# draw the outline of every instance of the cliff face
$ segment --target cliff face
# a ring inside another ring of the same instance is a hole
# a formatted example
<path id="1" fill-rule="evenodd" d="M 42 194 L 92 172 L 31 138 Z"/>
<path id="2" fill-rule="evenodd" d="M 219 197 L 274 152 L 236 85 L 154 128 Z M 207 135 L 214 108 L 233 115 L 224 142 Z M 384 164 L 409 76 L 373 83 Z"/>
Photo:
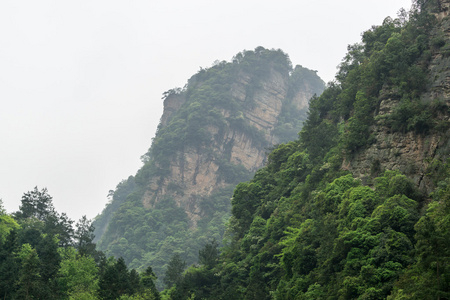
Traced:
<path id="1" fill-rule="evenodd" d="M 436 167 L 435 162 L 445 160 L 450 153 L 450 130 L 444 125 L 450 123 L 450 52 L 448 47 L 450 40 L 450 20 L 448 16 L 448 9 L 450 5 L 450 1 L 439 1 L 438 10 L 434 12 L 437 23 L 431 33 L 431 40 L 436 44 L 433 48 L 427 72 L 427 83 L 426 90 L 420 96 L 420 101 L 423 105 L 436 106 L 438 111 L 433 117 L 433 125 L 436 129 L 425 132 L 410 131 L 406 132 L 394 131 L 386 120 L 391 115 L 395 113 L 400 104 L 400 100 L 394 91 L 385 90 L 380 94 L 381 101 L 379 107 L 374 114 L 375 123 L 371 128 L 370 133 L 374 139 L 372 144 L 363 151 L 356 154 L 353 159 L 344 161 L 343 168 L 349 170 L 356 176 L 364 181 L 374 175 L 377 170 L 398 170 L 412 179 L 418 188 L 428 195 L 435 187 L 431 177 L 426 175 Z"/>
<path id="2" fill-rule="evenodd" d="M 286 55 L 280 51 L 268 50 L 260 47 L 255 50 L 238 54 L 231 63 L 222 62 L 193 76 L 184 89 L 174 89 L 165 93 L 164 110 L 152 147 L 144 157 L 144 165 L 135 176 L 119 184 L 111 202 L 96 220 L 98 247 L 109 255 L 122 256 L 131 267 L 137 268 L 150 264 L 160 276 L 164 265 L 175 251 L 182 254 L 189 264 L 194 262 L 200 246 L 212 238 L 221 240 L 230 211 L 230 199 L 235 185 L 241 181 L 248 180 L 255 171 L 264 165 L 267 148 L 289 139 L 295 139 L 306 114 L 309 99 L 315 94 L 320 94 L 324 88 L 324 84 L 314 71 L 298 66 L 293 70 Z"/>
<path id="3" fill-rule="evenodd" d="M 169 195 L 174 198 L 178 206 L 183 208 L 189 218 L 191 227 L 195 227 L 203 212 L 199 205 L 202 198 L 210 196 L 213 192 L 232 184 L 221 175 L 219 171 L 221 167 L 218 157 L 235 166 L 243 166 L 247 171 L 254 172 L 263 166 L 266 157 L 267 147 L 279 142 L 278 138 L 273 132 L 282 111 L 283 102 L 287 101 L 289 73 L 271 69 L 255 90 L 249 91 L 248 87 L 251 83 L 252 79 L 251 75 L 244 72 L 240 73 L 231 85 L 230 92 L 232 98 L 238 103 L 243 104 L 243 110 L 239 112 L 236 118 L 248 126 L 257 130 L 265 142 L 255 142 L 254 138 L 240 128 L 233 127 L 228 120 L 222 128 L 210 124 L 205 128 L 211 138 L 211 143 L 208 147 L 208 151 L 194 147 L 189 147 L 177 152 L 169 166 L 170 174 L 162 180 L 158 177 L 151 179 L 148 185 L 142 201 L 145 208 L 150 210 L 160 199 Z M 164 104 L 164 112 L 161 118 L 161 128 L 165 126 L 171 118 L 186 101 L 184 95 L 174 94 L 167 97 Z M 314 94 L 322 92 L 305 83 L 303 87 L 290 100 L 292 105 L 300 112 L 307 110 L 308 101 Z M 235 112 L 225 109 L 220 109 L 220 116 L 226 120 Z M 249 98 L 253 98 L 251 105 L 244 105 Z M 176 191 L 170 188 L 177 186 Z"/>

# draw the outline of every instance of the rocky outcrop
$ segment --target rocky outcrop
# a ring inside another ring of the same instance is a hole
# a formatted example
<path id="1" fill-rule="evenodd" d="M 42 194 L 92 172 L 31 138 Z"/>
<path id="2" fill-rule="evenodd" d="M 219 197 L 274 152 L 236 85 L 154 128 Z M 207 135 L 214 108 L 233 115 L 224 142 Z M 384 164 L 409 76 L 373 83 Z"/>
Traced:
<path id="1" fill-rule="evenodd" d="M 445 18 L 445 17 L 449 15 L 450 5 L 450 1 L 448 0 L 438 0 L 438 9 L 439 11 L 435 13 L 435 17 L 436 16 L 438 20 L 441 20 Z"/>
<path id="2" fill-rule="evenodd" d="M 393 113 L 399 102 L 394 93 L 385 92 L 382 98 L 379 109 L 375 112 L 375 123 L 370 130 L 374 139 L 373 143 L 366 149 L 354 155 L 353 159 L 346 159 L 342 168 L 347 169 L 364 181 L 375 173 L 383 169 L 398 170 L 411 178 L 418 187 L 427 194 L 434 189 L 432 179 L 427 175 L 437 160 L 448 159 L 450 152 L 450 130 L 445 126 L 441 129 L 432 130 L 426 133 L 419 133 L 412 131 L 405 133 L 392 131 L 385 121 L 386 117 Z M 429 76 L 430 80 L 426 92 L 420 97 L 423 103 L 441 106 L 440 111 L 434 120 L 435 124 L 450 124 L 450 53 L 449 49 L 450 41 L 450 18 L 446 14 L 450 5 L 450 1 L 441 1 L 442 10 L 436 15 L 441 17 L 438 24 L 432 33 L 434 40 L 442 39 L 440 49 L 435 49 L 429 68 Z"/>
<path id="3" fill-rule="evenodd" d="M 442 134 L 432 134 L 426 135 L 413 132 L 404 133 L 398 132 L 393 132 L 380 120 L 372 127 L 372 134 L 374 138 L 374 143 L 363 151 L 355 155 L 355 157 L 344 162 L 343 167 L 351 171 L 355 176 L 360 178 L 365 183 L 366 179 L 378 174 L 382 169 L 391 170 L 398 170 L 412 179 L 420 189 L 428 192 L 432 190 L 432 184 L 429 178 L 425 176 L 429 167 L 435 157 L 439 148 L 446 146 Z M 381 107 L 384 111 L 380 110 L 378 117 L 388 113 L 393 106 L 394 101 L 389 99 L 382 102 Z"/>
<path id="4" fill-rule="evenodd" d="M 169 91 L 168 95 L 167 96 L 164 101 L 164 109 L 163 114 L 160 120 L 160 126 L 166 126 L 169 121 L 173 113 L 174 113 L 184 104 L 186 100 L 183 94 L 177 93 L 174 91 Z"/>
<path id="5" fill-rule="evenodd" d="M 223 160 L 230 164 L 243 166 L 248 172 L 254 172 L 263 165 L 266 157 L 267 147 L 276 144 L 278 140 L 273 131 L 278 122 L 284 102 L 289 101 L 300 111 L 307 109 L 309 99 L 316 93 L 322 92 L 308 87 L 306 83 L 291 99 L 287 99 L 289 76 L 287 72 L 278 71 L 272 68 L 259 83 L 259 88 L 255 90 L 248 90 L 252 80 L 250 75 L 241 71 L 231 86 L 230 95 L 238 102 L 247 103 L 237 118 L 252 128 L 264 138 L 264 142 L 258 141 L 241 128 L 235 128 L 227 120 L 227 126 L 222 130 L 214 125 L 206 128 L 212 138 L 211 145 L 208 150 L 191 147 L 177 153 L 176 158 L 170 162 L 170 175 L 161 180 L 157 178 L 152 178 L 148 185 L 142 201 L 145 208 L 149 209 L 162 198 L 168 195 L 172 196 L 180 207 L 183 207 L 190 220 L 191 226 L 195 227 L 202 214 L 199 203 L 202 198 L 209 196 L 215 191 L 230 185 L 219 172 Z M 165 127 L 186 101 L 184 94 L 171 93 L 166 98 L 164 102 L 164 110 L 159 127 Z M 225 121 L 233 113 L 228 110 L 222 108 L 221 113 Z"/>
<path id="6" fill-rule="evenodd" d="M 137 173 L 118 185 L 110 202 L 96 219 L 95 223 L 98 248 L 107 254 L 124 258 L 129 267 L 145 269 L 150 264 L 158 277 L 162 278 L 168 262 L 174 253 L 182 253 L 188 265 L 195 263 L 200 249 L 211 239 L 222 240 L 231 211 L 231 199 L 234 187 L 240 182 L 248 180 L 264 164 L 268 147 L 283 141 L 296 139 L 306 113 L 309 98 L 324 91 L 324 84 L 314 71 L 298 66 L 293 69 L 287 55 L 280 50 L 269 50 L 259 47 L 253 51 L 246 51 L 237 55 L 230 63 L 220 62 L 208 69 L 202 69 L 188 80 L 187 85 L 182 89 L 173 89 L 164 93 L 164 109 L 156 135 L 148 152 L 142 157 L 144 164 Z"/>

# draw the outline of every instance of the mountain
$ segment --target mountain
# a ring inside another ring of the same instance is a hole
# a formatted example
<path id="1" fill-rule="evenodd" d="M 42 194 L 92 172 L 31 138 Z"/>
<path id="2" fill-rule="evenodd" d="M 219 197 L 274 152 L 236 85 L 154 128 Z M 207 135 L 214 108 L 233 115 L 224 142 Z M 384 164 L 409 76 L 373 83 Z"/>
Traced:
<path id="1" fill-rule="evenodd" d="M 165 294 L 170 299 L 309 299 L 450 299 L 450 42 L 450 0 L 414 1 L 411 12 L 401 11 L 397 19 L 386 18 L 381 26 L 375 26 L 363 33 L 361 43 L 349 46 L 336 77 L 319 97 L 311 99 L 307 118 L 297 140 L 280 145 L 269 152 L 266 166 L 257 171 L 251 180 L 237 185 L 232 198 L 232 214 L 227 229 L 228 234 L 220 255 L 213 255 L 208 261 L 202 254 L 198 264 L 188 268 Z M 213 244 L 207 244 L 201 253 L 212 248 L 219 249 Z"/>
<path id="2" fill-rule="evenodd" d="M 259 46 L 253 51 L 245 51 L 236 55 L 231 62 L 217 62 L 210 68 L 201 70 L 189 79 L 185 87 L 164 92 L 164 111 L 150 150 L 141 158 L 144 164 L 137 174 L 119 183 L 110 201 L 94 223 L 98 249 L 105 251 L 107 255 L 121 256 L 130 267 L 142 269 L 150 265 L 158 276 L 162 277 L 170 258 L 177 253 L 190 265 L 195 262 L 200 248 L 212 240 L 222 241 L 226 224 L 230 215 L 230 198 L 237 183 L 247 180 L 265 163 L 267 149 L 276 144 L 296 139 L 306 115 L 309 98 L 322 93 L 324 84 L 314 71 L 298 66 L 293 67 L 287 55 L 280 50 L 269 50 Z"/>

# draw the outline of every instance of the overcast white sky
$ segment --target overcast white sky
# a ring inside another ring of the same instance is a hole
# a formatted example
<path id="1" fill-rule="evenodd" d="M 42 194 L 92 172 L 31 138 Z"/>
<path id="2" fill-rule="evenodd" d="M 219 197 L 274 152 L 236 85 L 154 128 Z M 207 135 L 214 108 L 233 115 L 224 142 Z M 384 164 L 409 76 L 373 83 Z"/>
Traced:
<path id="1" fill-rule="evenodd" d="M 23 193 L 37 187 L 47 187 L 57 210 L 77 220 L 83 215 L 93 218 L 102 210 L 107 200 L 107 193 L 123 179 L 135 174 L 141 165 L 140 157 L 149 148 L 162 112 L 162 93 L 171 88 L 184 86 L 188 78 L 202 67 L 210 67 L 215 60 L 229 60 L 237 53 L 245 49 L 250 50 L 258 46 L 281 49 L 289 55 L 294 65 L 299 64 L 314 70 L 327 82 L 333 79 L 337 66 L 345 54 L 347 45 L 360 41 L 360 34 L 374 25 L 379 25 L 387 15 L 395 17 L 401 7 L 410 8 L 411 0 L 226 0 L 167 0 L 163 1 L 143 0 L 124 1 L 110 0 L 69 1 L 1 0 L 0 6 L 0 196 L 8 212 L 17 211 Z"/>

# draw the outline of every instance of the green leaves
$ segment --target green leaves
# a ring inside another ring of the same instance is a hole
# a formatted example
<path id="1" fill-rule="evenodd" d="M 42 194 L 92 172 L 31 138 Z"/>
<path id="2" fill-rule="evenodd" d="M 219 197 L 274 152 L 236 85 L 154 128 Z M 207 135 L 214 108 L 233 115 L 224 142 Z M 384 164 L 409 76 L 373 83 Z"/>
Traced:
<path id="1" fill-rule="evenodd" d="M 123 295 L 131 295 L 137 292 L 139 287 L 139 281 L 138 277 L 136 278 L 136 270 L 129 271 L 122 257 L 118 259 L 118 260 L 110 264 L 107 264 L 100 277 L 99 284 L 100 290 L 99 294 L 102 299 L 116 299 Z"/>
<path id="2" fill-rule="evenodd" d="M 19 288 L 16 293 L 22 299 L 26 299 L 26 300 L 35 298 L 40 299 L 43 295 L 43 290 L 40 271 L 40 261 L 36 251 L 30 244 L 23 244 L 20 250 L 17 254 L 17 258 L 19 259 L 21 266 L 19 270 L 18 280 L 17 284 Z"/>
<path id="3" fill-rule="evenodd" d="M 33 217 L 44 222 L 47 218 L 54 213 L 54 208 L 52 202 L 52 197 L 48 193 L 46 188 L 39 190 L 36 186 L 33 191 L 26 192 L 22 197 L 20 209 L 20 212 L 18 213 L 18 217 L 24 219 Z"/>
<path id="4" fill-rule="evenodd" d="M 90 296 L 94 297 L 99 287 L 98 282 L 98 268 L 93 258 L 88 256 L 78 256 L 74 248 L 68 248 L 60 252 L 62 252 L 63 259 L 58 272 L 58 283 L 64 293 L 68 293 L 69 297 L 75 298 L 79 297 L 81 298 Z"/>
<path id="5" fill-rule="evenodd" d="M 243 269 L 234 270 L 239 278 L 250 278 L 245 283 L 236 279 L 232 284 L 240 286 L 248 297 L 257 293 L 259 298 L 264 298 L 268 288 L 274 290 L 277 299 L 303 298 L 307 299 L 317 295 L 323 297 L 384 298 L 389 294 L 395 282 L 408 265 L 413 262 L 414 225 L 418 219 L 418 202 L 408 197 L 418 197 L 417 193 L 407 178 L 397 172 L 387 172 L 376 180 L 376 190 L 363 185 L 350 174 L 339 177 L 324 186 L 318 186 L 311 194 L 293 191 L 289 197 L 280 199 L 279 204 L 267 220 L 261 216 L 268 194 L 260 192 L 265 190 L 265 184 L 272 181 L 274 176 L 281 185 L 288 186 L 287 182 L 296 180 L 295 172 L 288 172 L 292 167 L 299 167 L 304 172 L 308 172 L 308 168 L 302 168 L 303 163 L 307 157 L 303 152 L 295 151 L 294 143 L 278 147 L 269 157 L 268 169 L 276 174 L 261 169 L 252 181 L 238 185 L 233 198 L 233 218 L 231 224 L 235 239 L 239 241 L 238 248 L 230 249 L 225 258 L 234 252 L 234 258 L 237 266 L 250 266 Z M 284 228 L 282 239 L 272 239 L 273 233 L 280 228 Z M 219 263 L 218 268 L 224 277 L 230 270 L 221 267 Z M 272 266 L 264 269 L 261 264 Z M 273 274 L 280 274 L 274 281 Z M 277 268 L 278 263 L 283 269 Z"/>
<path id="6" fill-rule="evenodd" d="M 438 128 L 434 118 L 444 116 L 438 110 L 448 112 L 443 103 L 425 104 L 420 100 L 427 83 L 431 54 L 444 46 L 440 33 L 431 46 L 428 39 L 437 35 L 432 30 L 433 16 L 413 8 L 408 21 L 405 13 L 398 19 L 386 18 L 381 26 L 374 26 L 363 34 L 362 43 L 349 46 L 349 52 L 340 66 L 336 81 L 330 84 L 321 96 L 311 99 L 308 117 L 300 134 L 300 140 L 278 146 L 269 154 L 267 166 L 257 172 L 253 180 L 237 185 L 232 201 L 232 216 L 229 227 L 230 242 L 214 270 L 220 283 L 214 282 L 212 293 L 216 299 L 238 298 L 259 299 L 441 299 L 450 297 L 449 257 L 450 197 L 448 166 L 436 168 L 440 159 L 429 170 L 438 185 L 431 203 L 417 189 L 415 183 L 397 171 L 382 170 L 379 158 L 375 158 L 371 174 L 357 174 L 365 179 L 364 184 L 345 171 L 352 167 L 352 158 L 379 138 L 379 133 L 388 130 L 406 133 L 415 132 L 411 136 L 448 130 L 444 120 Z M 447 155 L 448 150 L 440 146 L 441 156 Z M 437 7 L 436 1 L 428 1 L 427 5 Z M 443 146 L 448 138 L 440 134 Z M 280 127 L 288 130 L 295 126 L 289 121 L 290 126 Z M 258 51 L 250 58 L 257 60 Z M 235 61 L 244 60 L 242 54 Z"/>
<path id="7" fill-rule="evenodd" d="M 19 227 L 19 225 L 14 218 L 6 214 L 4 214 L 0 213 L 0 243 L 5 242 L 7 236 L 11 230 L 20 228 Z"/>
<path id="8" fill-rule="evenodd" d="M 232 216 L 233 214 L 232 224 L 234 232 L 236 233 L 238 237 L 242 237 L 244 233 L 248 230 L 253 218 L 253 214 L 254 214 L 257 208 L 261 203 L 261 185 L 255 182 L 251 182 L 247 183 L 245 182 L 237 185 L 231 201 L 232 203 Z"/>
<path id="9" fill-rule="evenodd" d="M 198 262 L 208 268 L 212 268 L 213 267 L 217 264 L 219 256 L 218 242 L 214 239 L 211 242 L 206 244 L 203 248 L 199 250 L 199 255 Z"/>

